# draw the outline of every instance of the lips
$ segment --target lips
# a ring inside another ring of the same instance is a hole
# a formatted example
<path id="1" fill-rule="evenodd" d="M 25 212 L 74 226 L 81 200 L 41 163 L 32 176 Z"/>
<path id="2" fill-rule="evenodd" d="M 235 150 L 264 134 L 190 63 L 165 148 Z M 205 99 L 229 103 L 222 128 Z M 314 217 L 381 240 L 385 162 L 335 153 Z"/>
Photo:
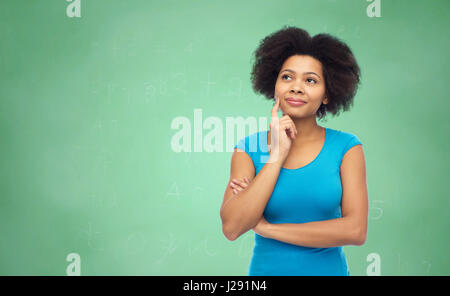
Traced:
<path id="1" fill-rule="evenodd" d="M 287 97 L 289 98 L 286 98 L 287 101 L 300 102 L 306 103 L 307 102 L 299 98 Z"/>
<path id="2" fill-rule="evenodd" d="M 302 106 L 306 104 L 303 100 L 287 100 L 289 99 L 286 100 L 287 104 L 288 104 L 292 106 L 297 107 Z"/>

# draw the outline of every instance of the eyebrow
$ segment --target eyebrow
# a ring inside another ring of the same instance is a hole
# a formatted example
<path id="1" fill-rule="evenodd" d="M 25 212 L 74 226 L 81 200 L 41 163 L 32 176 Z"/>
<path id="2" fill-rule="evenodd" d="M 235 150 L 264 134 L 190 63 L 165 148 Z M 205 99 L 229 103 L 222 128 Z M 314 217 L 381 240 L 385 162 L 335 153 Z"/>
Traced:
<path id="1" fill-rule="evenodd" d="M 302 74 L 313 74 L 319 77 L 320 78 L 321 78 L 317 73 L 313 72 L 305 72 Z M 290 69 L 285 69 L 283 70 L 279 73 L 286 71 L 291 72 L 295 74 L 296 72 Z"/>

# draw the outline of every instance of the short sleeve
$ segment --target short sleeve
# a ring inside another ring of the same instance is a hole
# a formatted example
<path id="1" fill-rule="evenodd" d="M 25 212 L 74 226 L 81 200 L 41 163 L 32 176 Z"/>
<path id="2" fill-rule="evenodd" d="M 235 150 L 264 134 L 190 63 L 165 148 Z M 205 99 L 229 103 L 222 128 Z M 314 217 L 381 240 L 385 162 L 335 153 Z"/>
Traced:
<path id="1" fill-rule="evenodd" d="M 349 140 L 344 148 L 342 155 L 345 155 L 348 150 L 356 145 L 361 144 L 362 146 L 362 143 L 358 137 L 352 134 Z"/>
<path id="2" fill-rule="evenodd" d="M 260 132 L 256 132 L 248 136 L 241 138 L 234 147 L 234 148 L 238 148 L 242 150 L 237 152 L 242 152 L 242 151 L 246 152 L 253 162 L 254 165 L 258 163 L 260 159 L 260 155 L 261 153 L 258 148 L 259 140 L 258 141 L 259 137 L 257 136 L 262 134 Z"/>
<path id="3" fill-rule="evenodd" d="M 245 138 L 242 138 L 242 139 L 238 141 L 238 142 L 234 147 L 234 148 L 238 148 L 246 152 L 248 152 L 245 144 Z"/>

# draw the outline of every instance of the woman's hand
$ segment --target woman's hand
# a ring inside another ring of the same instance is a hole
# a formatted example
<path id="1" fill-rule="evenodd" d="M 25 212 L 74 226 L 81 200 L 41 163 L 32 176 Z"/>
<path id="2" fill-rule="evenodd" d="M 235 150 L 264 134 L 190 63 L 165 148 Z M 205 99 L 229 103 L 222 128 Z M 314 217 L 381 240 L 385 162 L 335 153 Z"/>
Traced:
<path id="1" fill-rule="evenodd" d="M 269 149 L 270 155 L 276 159 L 280 158 L 284 161 L 289 153 L 290 148 L 293 140 L 295 139 L 298 132 L 294 123 L 288 115 L 283 115 L 280 119 L 277 114 L 280 104 L 280 98 L 276 95 L 276 102 L 273 107 L 271 113 L 270 133 L 271 133 L 270 141 L 271 141 Z"/>
<path id="2" fill-rule="evenodd" d="M 251 182 L 247 179 L 249 178 L 244 177 L 244 179 L 233 179 L 230 183 L 230 187 L 232 188 L 233 192 L 235 195 L 239 193 L 241 191 L 245 190 L 250 183 Z"/>

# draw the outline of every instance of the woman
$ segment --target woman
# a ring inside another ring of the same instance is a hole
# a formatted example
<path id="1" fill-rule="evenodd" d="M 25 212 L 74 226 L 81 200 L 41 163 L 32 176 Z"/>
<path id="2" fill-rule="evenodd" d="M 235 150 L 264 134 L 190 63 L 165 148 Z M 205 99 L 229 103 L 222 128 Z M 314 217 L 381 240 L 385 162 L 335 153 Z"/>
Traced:
<path id="1" fill-rule="evenodd" d="M 348 110 L 353 101 L 360 79 L 360 71 L 352 52 L 345 43 L 327 34 L 319 34 L 312 37 L 304 30 L 294 27 L 286 27 L 263 39 L 255 53 L 255 61 L 252 73 L 253 89 L 275 102 L 271 115 L 270 131 L 257 132 L 241 139 L 235 147 L 231 162 L 230 181 L 227 186 L 220 211 L 223 233 L 232 242 L 251 228 L 255 233 L 255 243 L 249 269 L 249 275 L 349 275 L 346 257 L 342 249 L 343 245 L 361 245 L 366 241 L 368 209 L 368 196 L 364 154 L 361 141 L 353 134 L 317 125 L 316 118 L 322 119 L 327 113 L 337 114 L 340 109 Z M 278 119 L 277 112 L 280 108 L 284 115 Z"/>

